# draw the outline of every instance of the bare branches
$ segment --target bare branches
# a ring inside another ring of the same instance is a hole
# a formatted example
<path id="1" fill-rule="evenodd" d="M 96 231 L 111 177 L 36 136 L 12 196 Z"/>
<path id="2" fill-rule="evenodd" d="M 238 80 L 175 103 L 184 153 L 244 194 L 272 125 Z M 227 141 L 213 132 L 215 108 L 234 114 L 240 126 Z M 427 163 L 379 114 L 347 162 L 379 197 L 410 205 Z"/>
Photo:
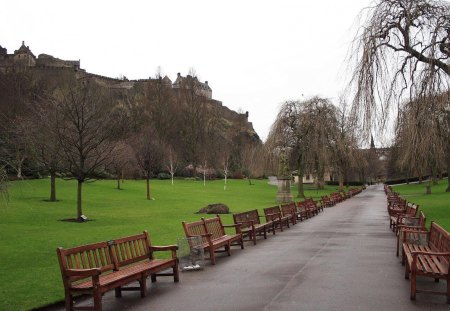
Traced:
<path id="1" fill-rule="evenodd" d="M 448 89 L 450 72 L 449 53 L 450 6 L 447 2 L 431 0 L 379 0 L 375 6 L 369 10 L 368 18 L 355 39 L 351 57 L 355 64 L 350 87 L 356 92 L 353 100 L 354 108 L 353 112 L 363 122 L 367 130 L 376 123 L 383 126 L 393 104 L 400 105 L 420 95 L 440 93 Z"/>

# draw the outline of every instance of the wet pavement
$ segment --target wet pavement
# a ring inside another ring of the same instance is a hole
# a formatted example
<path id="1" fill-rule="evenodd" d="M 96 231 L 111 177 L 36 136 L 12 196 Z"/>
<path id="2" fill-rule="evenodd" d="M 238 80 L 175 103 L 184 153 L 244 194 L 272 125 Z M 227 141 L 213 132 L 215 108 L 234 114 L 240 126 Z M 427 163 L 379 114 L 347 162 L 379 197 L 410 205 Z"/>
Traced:
<path id="1" fill-rule="evenodd" d="M 140 298 L 139 292 L 124 292 L 122 298 L 114 298 L 114 291 L 108 292 L 103 299 L 103 310 L 185 310 L 369 310 L 450 310 L 445 297 L 418 293 L 416 302 L 409 299 L 409 281 L 404 279 L 404 268 L 395 255 L 396 241 L 394 233 L 389 230 L 389 220 L 386 209 L 386 201 L 382 186 L 371 186 L 359 195 L 324 211 L 317 216 L 302 222 L 265 240 L 259 240 L 256 246 L 247 242 L 245 250 L 234 248 L 231 257 L 219 255 L 216 266 L 211 266 L 208 261 L 203 271 L 188 272 L 180 273 L 180 283 L 174 283 L 170 277 L 162 277 L 154 284 L 148 281 L 147 297 Z M 432 279 L 418 279 L 418 286 L 445 289 L 445 281 L 436 284 Z M 46 310 L 64 310 L 63 306 Z"/>

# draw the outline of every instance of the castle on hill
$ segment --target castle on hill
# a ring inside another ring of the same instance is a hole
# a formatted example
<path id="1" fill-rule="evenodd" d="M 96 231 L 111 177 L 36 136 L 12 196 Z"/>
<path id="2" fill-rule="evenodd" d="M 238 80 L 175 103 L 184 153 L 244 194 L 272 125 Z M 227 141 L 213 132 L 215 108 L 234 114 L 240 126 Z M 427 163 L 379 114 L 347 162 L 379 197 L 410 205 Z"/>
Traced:
<path id="1" fill-rule="evenodd" d="M 86 72 L 85 70 L 80 68 L 80 60 L 63 60 L 47 54 L 39 54 L 37 58 L 23 40 L 22 45 L 12 54 L 7 54 L 7 49 L 0 46 L 0 73 L 21 72 L 31 70 L 47 71 L 48 72 L 59 70 L 71 71 L 75 72 L 78 78 L 92 78 L 112 88 L 123 89 L 131 89 L 135 83 L 155 82 L 160 79 L 146 79 L 132 80 L 107 77 Z M 163 84 L 169 85 L 174 89 L 183 89 L 194 88 L 196 94 L 207 99 L 212 99 L 212 90 L 207 81 L 203 82 L 199 81 L 197 77 L 188 76 L 184 77 L 178 72 L 175 82 L 172 83 L 171 79 L 167 76 L 161 79 Z"/>
<path id="2" fill-rule="evenodd" d="M 213 99 L 212 94 L 212 90 L 207 81 L 203 82 L 199 81 L 197 77 L 189 75 L 182 76 L 179 72 L 174 82 L 167 76 L 159 78 L 154 78 L 130 80 L 124 77 L 120 78 L 112 78 L 88 72 L 80 67 L 80 60 L 63 60 L 47 54 L 40 54 L 36 57 L 28 46 L 22 40 L 22 45 L 10 55 L 5 47 L 4 49 L 0 44 L 0 74 L 7 74 L 17 72 L 32 72 L 38 76 L 48 78 L 54 81 L 58 81 L 68 76 L 74 76 L 78 79 L 83 80 L 90 80 L 107 87 L 111 89 L 127 91 L 132 89 L 136 86 L 141 86 L 145 87 L 154 83 L 161 83 L 171 89 L 174 95 L 178 98 L 183 98 L 182 94 L 187 91 L 193 90 L 196 95 L 202 98 L 209 104 L 217 107 L 222 117 L 227 120 L 230 120 L 234 127 L 241 127 L 237 124 L 244 124 L 248 134 L 258 140 L 259 138 L 253 127 L 252 123 L 248 121 L 248 112 L 242 113 L 236 112 L 223 105 L 221 101 Z"/>

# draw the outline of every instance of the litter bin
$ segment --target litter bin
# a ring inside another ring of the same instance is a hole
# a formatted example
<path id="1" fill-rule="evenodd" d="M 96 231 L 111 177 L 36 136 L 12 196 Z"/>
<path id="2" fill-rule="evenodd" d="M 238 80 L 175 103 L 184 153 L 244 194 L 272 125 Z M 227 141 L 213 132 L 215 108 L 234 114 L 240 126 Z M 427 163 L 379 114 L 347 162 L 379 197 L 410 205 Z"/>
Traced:
<path id="1" fill-rule="evenodd" d="M 179 238 L 177 242 L 178 248 L 177 254 L 179 262 L 179 271 L 191 271 L 202 270 L 204 266 L 204 250 L 202 246 L 203 242 L 201 237 L 189 237 L 187 238 Z"/>

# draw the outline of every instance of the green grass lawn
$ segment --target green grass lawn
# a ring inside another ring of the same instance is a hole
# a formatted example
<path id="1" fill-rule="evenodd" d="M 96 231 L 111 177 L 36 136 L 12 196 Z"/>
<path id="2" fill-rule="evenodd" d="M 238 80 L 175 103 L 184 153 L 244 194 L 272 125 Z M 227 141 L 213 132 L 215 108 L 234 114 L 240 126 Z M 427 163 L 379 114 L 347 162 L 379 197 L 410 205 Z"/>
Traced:
<path id="1" fill-rule="evenodd" d="M 444 191 L 447 187 L 447 179 L 440 181 L 438 185 L 432 185 L 432 195 L 427 195 L 425 194 L 428 183 L 416 184 L 393 186 L 393 190 L 401 194 L 401 196 L 408 201 L 416 203 L 420 205 L 420 209 L 424 212 L 427 219 L 427 227 L 429 227 L 430 222 L 433 220 L 442 226 L 447 230 L 450 231 L 450 193 Z"/>
<path id="2" fill-rule="evenodd" d="M 154 245 L 176 244 L 177 238 L 185 236 L 180 222 L 197 220 L 204 216 L 193 213 L 210 203 L 226 203 L 232 213 L 257 208 L 261 211 L 265 207 L 275 205 L 276 187 L 268 185 L 266 180 L 256 180 L 251 187 L 246 180 L 229 180 L 227 190 L 223 191 L 223 181 L 208 181 L 206 185 L 198 181 L 176 180 L 173 187 L 169 180 L 151 180 L 153 201 L 145 200 L 145 181 L 124 181 L 122 190 L 115 189 L 116 181 L 99 181 L 84 185 L 83 212 L 91 221 L 84 223 L 63 222 L 59 220 L 76 217 L 76 182 L 57 180 L 57 194 L 58 202 L 47 202 L 49 195 L 49 179 L 11 182 L 9 190 L 9 202 L 0 201 L 0 300 L 0 310 L 25 310 L 53 303 L 64 298 L 63 287 L 56 255 L 56 248 L 61 246 L 66 248 L 83 244 L 111 239 L 139 233 L 147 229 Z M 322 195 L 335 191 L 338 187 L 328 187 L 321 191 L 306 189 L 306 195 L 318 198 Z M 223 215 L 224 223 L 232 223 L 232 215 Z"/>

